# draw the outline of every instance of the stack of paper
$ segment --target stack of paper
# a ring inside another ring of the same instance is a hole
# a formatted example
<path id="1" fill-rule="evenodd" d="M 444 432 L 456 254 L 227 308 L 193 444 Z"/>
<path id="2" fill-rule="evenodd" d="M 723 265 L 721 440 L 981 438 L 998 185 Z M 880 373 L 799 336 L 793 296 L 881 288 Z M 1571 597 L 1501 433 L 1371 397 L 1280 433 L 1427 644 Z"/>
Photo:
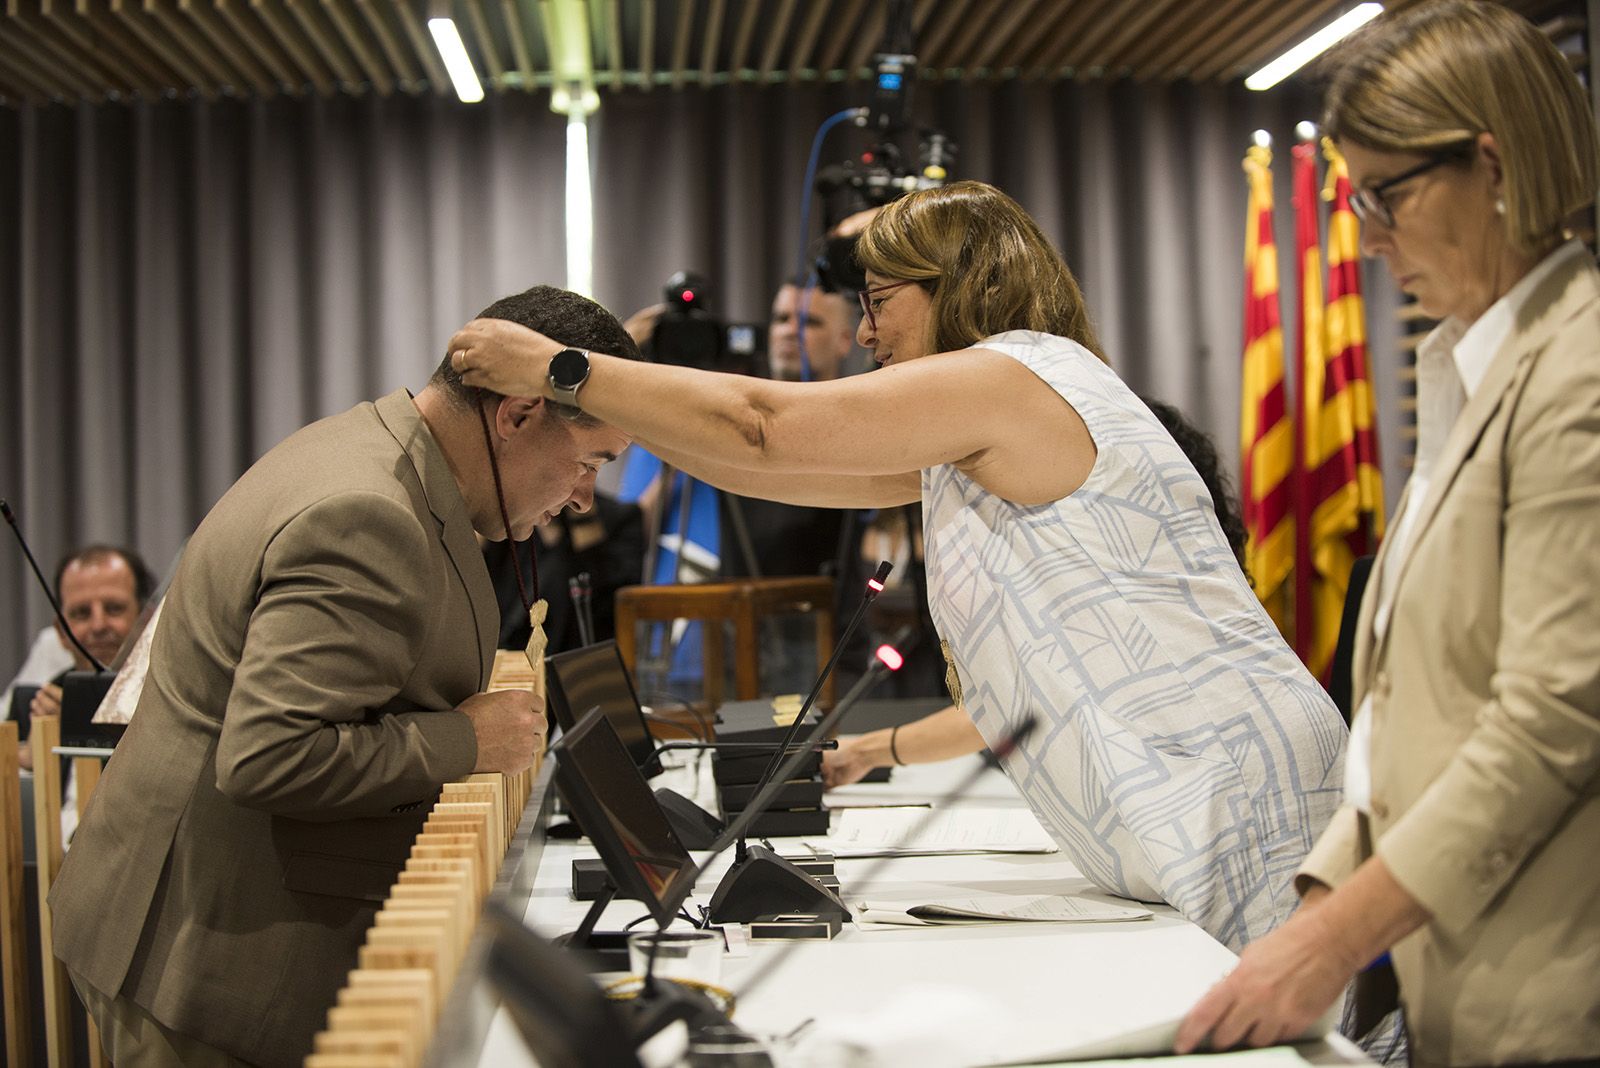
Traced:
<path id="1" fill-rule="evenodd" d="M 930 810 L 925 808 L 857 810 L 844 811 L 827 841 L 806 843 L 832 852 L 841 859 L 891 855 L 900 856 L 946 855 L 978 853 L 1054 853 L 1058 848 L 1028 810 L 1015 808 Z"/>
<path id="2" fill-rule="evenodd" d="M 921 926 L 1027 922 L 1069 922 L 1080 923 L 1113 922 L 1148 919 L 1153 914 L 1147 909 L 1133 905 L 1118 905 L 1085 898 L 1056 895 L 1031 897 L 992 895 L 981 898 L 949 899 L 923 904 L 864 901 L 851 903 L 858 923 Z"/>

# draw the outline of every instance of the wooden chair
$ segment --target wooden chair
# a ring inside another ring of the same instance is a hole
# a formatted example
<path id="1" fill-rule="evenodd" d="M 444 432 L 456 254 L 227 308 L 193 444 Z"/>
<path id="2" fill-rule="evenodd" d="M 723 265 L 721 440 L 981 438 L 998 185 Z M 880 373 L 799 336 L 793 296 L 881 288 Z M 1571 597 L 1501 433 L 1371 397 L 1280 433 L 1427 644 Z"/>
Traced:
<path id="1" fill-rule="evenodd" d="M 4 989 L 5 1063 L 12 1065 L 32 1064 L 32 1039 L 31 994 L 27 948 L 26 901 L 23 865 L 22 803 L 18 746 L 19 728 L 15 721 L 0 722 L 0 836 L 4 853 L 3 885 L 0 889 L 0 985 Z"/>
<path id="2" fill-rule="evenodd" d="M 640 699 L 650 705 L 652 688 L 639 680 L 650 675 L 641 668 L 640 624 L 670 624 L 678 619 L 702 622 L 702 696 L 707 711 L 713 711 L 727 699 L 728 639 L 731 630 L 732 699 L 747 700 L 763 696 L 760 632 L 763 622 L 786 616 L 811 616 L 815 633 L 817 672 L 824 666 L 832 650 L 834 635 L 834 583 L 830 577 L 791 577 L 689 585 L 626 586 L 616 595 L 616 628 L 619 653 L 643 691 Z M 831 707 L 834 695 L 831 676 L 818 700 L 821 707 Z"/>
<path id="3" fill-rule="evenodd" d="M 47 1059 L 50 1068 L 73 1065 L 72 1005 L 76 996 L 64 965 L 55 957 L 53 942 L 53 915 L 47 897 L 64 859 L 61 819 L 63 785 L 59 760 L 53 751 L 60 743 L 60 720 L 55 717 L 34 718 L 30 734 L 34 766 L 34 804 L 41 956 Z M 73 768 L 78 784 L 78 806 L 80 817 L 85 813 L 99 781 L 102 763 L 97 757 L 75 758 Z M 106 1063 L 93 1019 L 89 1019 L 87 1035 L 87 1059 L 91 1068 L 102 1068 Z"/>

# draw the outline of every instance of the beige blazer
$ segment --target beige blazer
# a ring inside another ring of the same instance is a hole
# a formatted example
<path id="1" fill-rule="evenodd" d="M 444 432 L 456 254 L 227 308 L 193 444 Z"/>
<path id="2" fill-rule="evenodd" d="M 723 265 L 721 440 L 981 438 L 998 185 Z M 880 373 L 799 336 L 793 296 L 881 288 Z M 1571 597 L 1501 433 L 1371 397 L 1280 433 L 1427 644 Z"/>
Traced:
<path id="1" fill-rule="evenodd" d="M 1369 841 L 1403 886 L 1432 913 L 1432 920 L 1392 949 L 1416 1065 L 1484 1065 L 1593 1057 L 1600 1049 L 1600 545 L 1600 274 L 1585 256 L 1536 286 L 1513 331 L 1452 430 L 1420 507 L 1413 546 L 1395 581 L 1392 613 L 1383 641 L 1373 638 L 1376 581 L 1363 602 L 1354 655 L 1354 701 L 1372 697 L 1372 817 L 1344 806 L 1307 859 L 1301 875 L 1336 886 L 1366 857 Z"/>
<path id="2" fill-rule="evenodd" d="M 485 685 L 498 626 L 496 601 L 459 493 L 442 455 L 404 390 L 302 429 L 267 454 L 223 497 L 193 535 L 166 599 L 138 711 L 109 765 L 50 896 L 58 956 L 104 994 L 125 994 L 167 1026 L 261 1066 L 299 1065 L 355 958 L 359 943 L 441 784 L 469 774 L 476 760 L 475 734 L 455 706 Z"/>

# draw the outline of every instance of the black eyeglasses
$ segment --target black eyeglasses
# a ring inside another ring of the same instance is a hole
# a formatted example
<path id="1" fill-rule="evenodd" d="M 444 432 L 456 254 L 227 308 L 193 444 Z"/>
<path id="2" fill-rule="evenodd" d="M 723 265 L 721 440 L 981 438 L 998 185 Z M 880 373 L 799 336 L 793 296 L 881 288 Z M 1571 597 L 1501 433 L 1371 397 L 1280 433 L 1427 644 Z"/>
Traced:
<path id="1" fill-rule="evenodd" d="M 916 284 L 915 280 L 907 280 L 865 289 L 858 292 L 858 296 L 870 331 L 877 333 L 876 312 L 886 298 L 880 295 L 905 286 Z"/>
<path id="2" fill-rule="evenodd" d="M 1460 161 L 1464 158 L 1462 148 L 1458 147 L 1437 152 L 1418 165 L 1375 185 L 1353 190 L 1350 199 L 1350 206 L 1362 222 L 1376 221 L 1388 229 L 1395 225 L 1393 211 L 1386 198 L 1386 193 L 1401 184 L 1447 163 Z"/>

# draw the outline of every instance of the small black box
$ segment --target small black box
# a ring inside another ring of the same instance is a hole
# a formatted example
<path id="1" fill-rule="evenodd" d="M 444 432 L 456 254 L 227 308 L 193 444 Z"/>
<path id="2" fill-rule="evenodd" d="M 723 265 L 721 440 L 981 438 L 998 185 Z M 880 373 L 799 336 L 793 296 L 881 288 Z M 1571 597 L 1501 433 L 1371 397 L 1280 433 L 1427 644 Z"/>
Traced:
<path id="1" fill-rule="evenodd" d="M 843 919 L 837 914 L 788 913 L 764 915 L 753 920 L 749 925 L 750 941 L 779 940 L 830 940 L 841 932 Z"/>

